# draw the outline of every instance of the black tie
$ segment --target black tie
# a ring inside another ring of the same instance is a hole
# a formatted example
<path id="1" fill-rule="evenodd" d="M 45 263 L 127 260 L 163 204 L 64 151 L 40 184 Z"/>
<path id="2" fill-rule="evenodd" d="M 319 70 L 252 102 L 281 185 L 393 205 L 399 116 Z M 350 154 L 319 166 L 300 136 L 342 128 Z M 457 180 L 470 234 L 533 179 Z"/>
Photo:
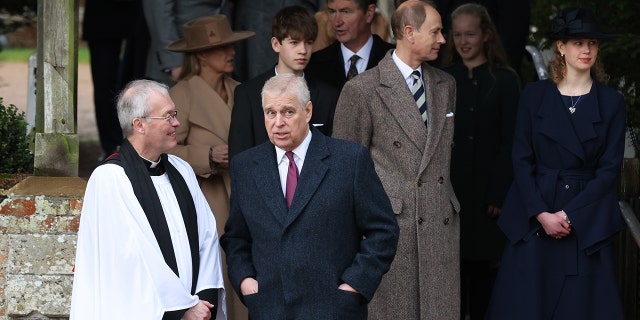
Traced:
<path id="1" fill-rule="evenodd" d="M 347 73 L 346 79 L 347 81 L 353 78 L 357 75 L 358 75 L 358 71 L 356 67 L 356 62 L 361 58 L 357 55 L 353 55 L 349 60 L 350 60 L 350 65 L 349 69 Z"/>

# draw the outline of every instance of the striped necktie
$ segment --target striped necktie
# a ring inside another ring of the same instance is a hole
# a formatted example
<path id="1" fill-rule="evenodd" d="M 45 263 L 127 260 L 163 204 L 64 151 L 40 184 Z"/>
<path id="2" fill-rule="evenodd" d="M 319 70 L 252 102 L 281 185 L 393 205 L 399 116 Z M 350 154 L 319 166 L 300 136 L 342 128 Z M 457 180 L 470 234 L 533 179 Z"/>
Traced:
<path id="1" fill-rule="evenodd" d="M 423 120 L 426 126 L 428 126 L 427 109 L 425 89 L 423 82 L 421 78 L 420 72 L 416 70 L 412 72 L 411 76 L 412 76 L 414 80 L 413 85 L 411 90 L 414 98 L 421 114 Z"/>

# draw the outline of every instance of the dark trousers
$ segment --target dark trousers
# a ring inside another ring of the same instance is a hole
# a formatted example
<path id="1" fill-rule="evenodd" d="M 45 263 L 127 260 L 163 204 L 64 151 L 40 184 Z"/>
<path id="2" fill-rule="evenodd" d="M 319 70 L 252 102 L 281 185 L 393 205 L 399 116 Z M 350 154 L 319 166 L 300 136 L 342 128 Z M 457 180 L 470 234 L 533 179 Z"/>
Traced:
<path id="1" fill-rule="evenodd" d="M 118 120 L 116 108 L 116 98 L 119 92 L 129 81 L 142 78 L 144 74 L 146 52 L 148 44 L 144 36 L 133 39 L 92 39 L 87 41 L 90 55 L 92 77 L 94 88 L 94 97 L 95 115 L 101 147 L 106 155 L 113 153 L 120 144 L 123 138 L 121 128 Z"/>
<path id="2" fill-rule="evenodd" d="M 463 260 L 461 268 L 461 320 L 465 320 L 467 315 L 472 320 L 483 320 L 488 307 L 494 282 L 498 271 L 498 263 L 489 261 L 473 261 Z"/>

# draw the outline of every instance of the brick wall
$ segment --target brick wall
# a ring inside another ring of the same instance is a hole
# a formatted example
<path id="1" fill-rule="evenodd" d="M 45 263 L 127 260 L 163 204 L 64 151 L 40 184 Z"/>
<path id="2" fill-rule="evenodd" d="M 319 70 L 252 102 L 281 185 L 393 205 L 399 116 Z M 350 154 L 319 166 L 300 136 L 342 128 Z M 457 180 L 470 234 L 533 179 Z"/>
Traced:
<path id="1" fill-rule="evenodd" d="M 3 285 L 0 289 L 0 320 L 27 319 L 67 319 L 70 305 L 76 240 L 82 202 L 86 181 L 80 178 L 29 177 L 7 192 L 7 196 L 0 204 L 0 281 Z"/>

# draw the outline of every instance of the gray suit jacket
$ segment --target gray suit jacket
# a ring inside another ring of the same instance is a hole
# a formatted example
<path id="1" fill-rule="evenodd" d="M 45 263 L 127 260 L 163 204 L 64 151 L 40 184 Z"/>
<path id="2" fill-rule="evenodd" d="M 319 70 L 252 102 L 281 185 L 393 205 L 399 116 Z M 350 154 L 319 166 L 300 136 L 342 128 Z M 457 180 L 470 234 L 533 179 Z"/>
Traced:
<path id="1" fill-rule="evenodd" d="M 183 37 L 183 25 L 187 22 L 193 19 L 204 16 L 217 14 L 221 12 L 221 7 L 225 1 L 223 0 L 142 0 L 143 4 L 143 9 L 150 36 L 150 43 L 147 60 L 146 72 L 145 76 L 150 79 L 161 82 L 171 86 L 173 83 L 169 75 L 163 71 L 164 69 L 178 67 L 182 65 L 183 58 L 183 53 L 171 52 L 165 48 L 171 43 Z"/>
<path id="2" fill-rule="evenodd" d="M 426 128 L 409 88 L 389 53 L 375 67 L 365 72 L 345 84 L 338 102 L 334 119 L 334 137 L 355 141 L 369 148 L 378 174 L 390 199 L 401 230 L 396 259 L 384 279 L 369 308 L 371 319 L 459 319 L 459 218 L 457 214 L 459 204 L 452 189 L 449 170 L 454 124 L 456 85 L 453 77 L 423 62 L 422 67 L 426 88 L 429 124 Z"/>

